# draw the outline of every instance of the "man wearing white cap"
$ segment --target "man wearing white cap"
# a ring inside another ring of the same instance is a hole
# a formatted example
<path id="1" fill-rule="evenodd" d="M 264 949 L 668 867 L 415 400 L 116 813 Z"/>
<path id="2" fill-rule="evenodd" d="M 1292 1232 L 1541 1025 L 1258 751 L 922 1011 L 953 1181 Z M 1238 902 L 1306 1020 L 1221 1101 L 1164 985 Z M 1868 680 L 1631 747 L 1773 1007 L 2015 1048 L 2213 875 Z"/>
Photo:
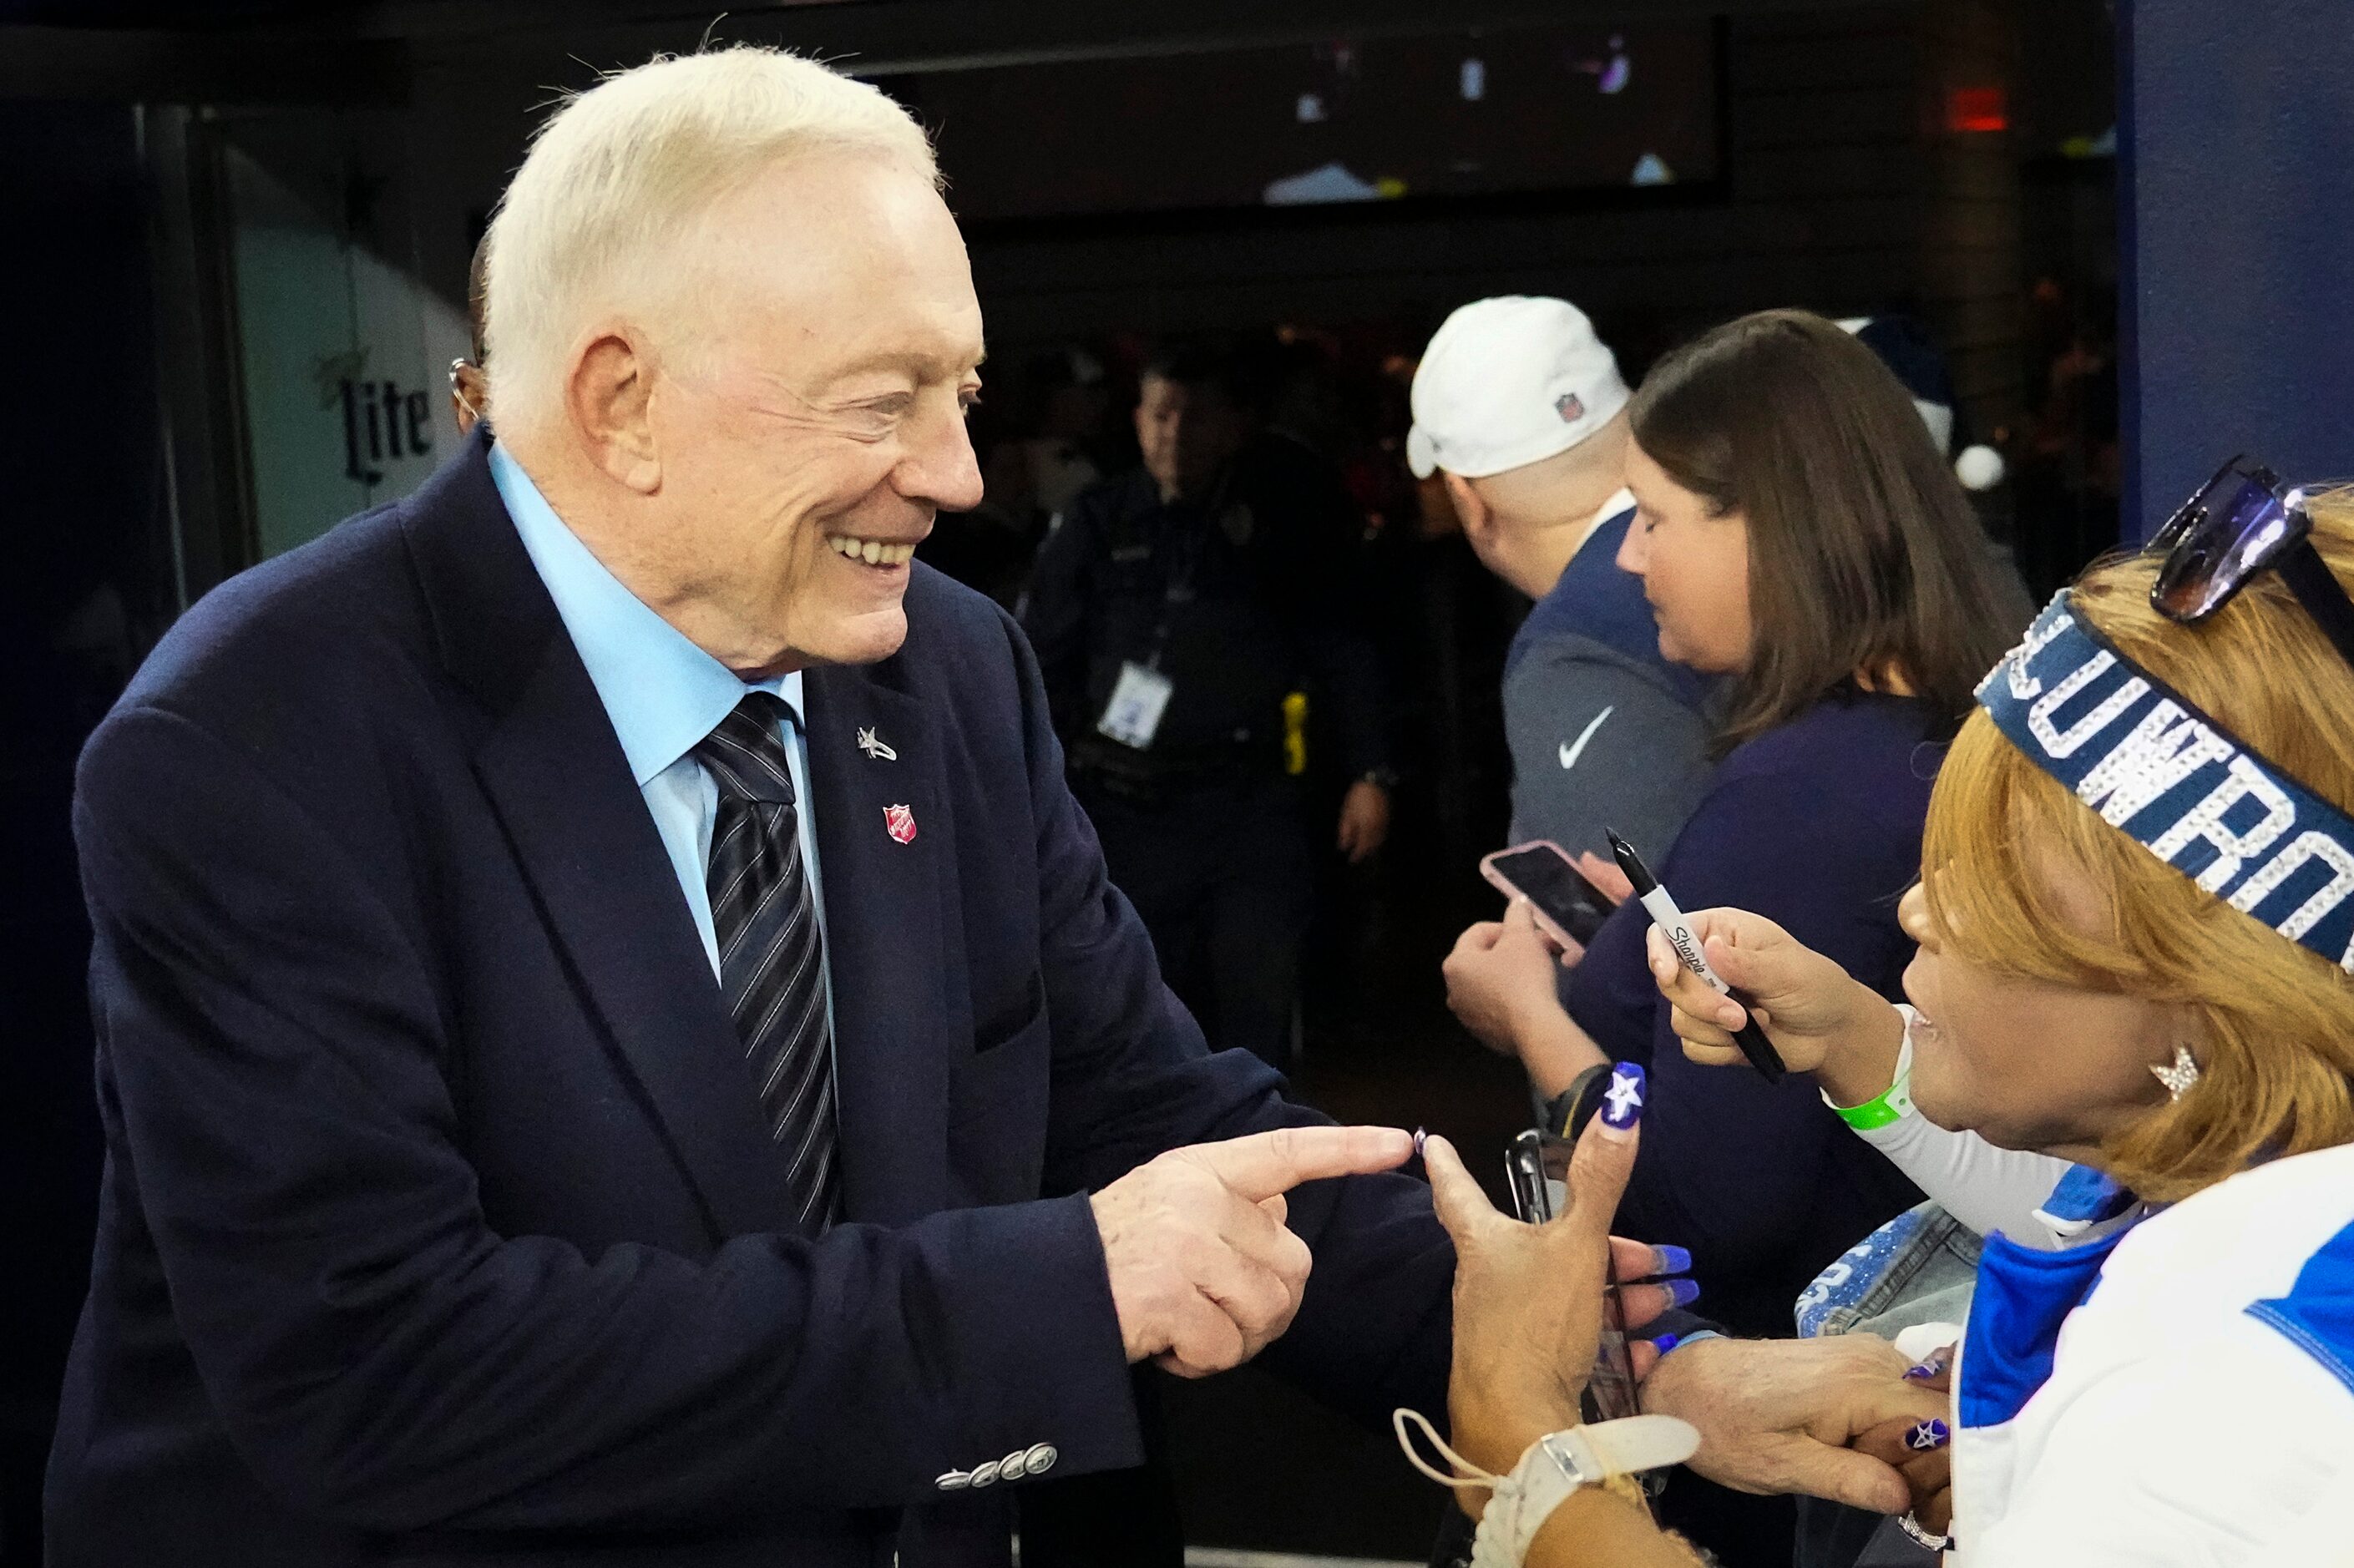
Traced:
<path id="1" fill-rule="evenodd" d="M 1572 853 L 1606 851 L 1606 824 L 1643 846 L 1669 844 L 1696 800 L 1708 765 L 1707 680 L 1659 656 L 1656 628 L 1638 579 L 1615 564 L 1636 504 L 1621 482 L 1629 393 L 1612 355 L 1582 312 L 1560 299 L 1509 296 L 1477 301 L 1454 312 L 1432 338 L 1413 382 L 1408 463 L 1418 479 L 1440 472 L 1472 548 L 1493 573 L 1536 602 L 1508 652 L 1502 700 L 1513 764 L 1511 842 L 1549 838 Z"/>

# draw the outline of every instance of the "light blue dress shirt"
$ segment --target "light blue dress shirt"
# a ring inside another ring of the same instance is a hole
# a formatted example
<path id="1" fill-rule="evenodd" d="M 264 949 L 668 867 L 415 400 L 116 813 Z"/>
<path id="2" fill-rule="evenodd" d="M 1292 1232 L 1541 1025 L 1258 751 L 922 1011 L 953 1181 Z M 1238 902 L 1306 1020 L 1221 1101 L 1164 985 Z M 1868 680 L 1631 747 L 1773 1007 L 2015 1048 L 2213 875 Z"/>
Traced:
<path id="1" fill-rule="evenodd" d="M 552 509 L 529 476 L 502 444 L 493 444 L 488 458 L 493 482 L 603 704 L 675 873 L 716 977 L 720 962 L 707 889 L 706 871 L 718 787 L 690 753 L 749 692 L 763 691 L 778 695 L 798 718 L 804 712 L 800 672 L 748 684 L 694 643 L 618 581 Z M 825 927 L 804 736 L 797 721 L 779 726 L 796 795 L 799 840 L 823 937 Z M 829 1033 L 833 1008 L 830 972 L 825 977 Z"/>

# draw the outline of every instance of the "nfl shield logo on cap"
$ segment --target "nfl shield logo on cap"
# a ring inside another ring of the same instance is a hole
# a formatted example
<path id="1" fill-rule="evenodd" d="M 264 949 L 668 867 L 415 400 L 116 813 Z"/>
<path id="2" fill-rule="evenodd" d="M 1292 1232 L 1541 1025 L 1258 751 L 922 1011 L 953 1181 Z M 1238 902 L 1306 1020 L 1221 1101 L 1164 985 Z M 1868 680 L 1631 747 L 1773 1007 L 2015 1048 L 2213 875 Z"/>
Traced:
<path id="1" fill-rule="evenodd" d="M 1546 297 L 1500 296 L 1470 302 L 1453 313 L 1433 335 L 1416 368 L 1410 392 L 1413 423 L 1405 444 L 1409 470 L 1420 480 L 1442 470 L 1468 480 L 1495 475 L 1551 458 L 1595 435 L 1620 413 L 1630 397 L 1610 349 L 1600 341 L 1586 315 L 1566 302 Z"/>

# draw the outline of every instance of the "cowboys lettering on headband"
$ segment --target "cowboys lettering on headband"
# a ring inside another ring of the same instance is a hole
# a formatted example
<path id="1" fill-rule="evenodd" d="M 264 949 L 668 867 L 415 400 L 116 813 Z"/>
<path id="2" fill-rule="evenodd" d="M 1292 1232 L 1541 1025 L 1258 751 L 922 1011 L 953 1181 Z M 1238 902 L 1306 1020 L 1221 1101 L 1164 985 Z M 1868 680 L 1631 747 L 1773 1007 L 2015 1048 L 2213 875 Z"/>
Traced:
<path id="1" fill-rule="evenodd" d="M 2104 817 L 2210 892 L 2350 970 L 2354 970 L 2354 821 L 2250 749 L 2158 679 L 2124 658 L 2070 609 L 2065 589 L 1980 687 L 1978 697 L 2005 735 Z"/>

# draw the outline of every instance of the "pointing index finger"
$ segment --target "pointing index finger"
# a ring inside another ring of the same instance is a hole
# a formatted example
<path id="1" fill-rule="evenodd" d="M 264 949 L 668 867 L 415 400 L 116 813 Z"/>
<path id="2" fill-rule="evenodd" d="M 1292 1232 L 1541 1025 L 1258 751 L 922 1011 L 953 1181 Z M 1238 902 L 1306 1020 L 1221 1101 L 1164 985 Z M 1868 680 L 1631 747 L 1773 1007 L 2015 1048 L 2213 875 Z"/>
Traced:
<path id="1" fill-rule="evenodd" d="M 1256 1204 L 1308 1181 L 1389 1171 L 1402 1164 L 1413 1152 L 1412 1138 L 1402 1129 L 1363 1126 L 1309 1126 L 1277 1128 L 1221 1142 L 1196 1146 L 1188 1152 L 1240 1197 Z"/>

